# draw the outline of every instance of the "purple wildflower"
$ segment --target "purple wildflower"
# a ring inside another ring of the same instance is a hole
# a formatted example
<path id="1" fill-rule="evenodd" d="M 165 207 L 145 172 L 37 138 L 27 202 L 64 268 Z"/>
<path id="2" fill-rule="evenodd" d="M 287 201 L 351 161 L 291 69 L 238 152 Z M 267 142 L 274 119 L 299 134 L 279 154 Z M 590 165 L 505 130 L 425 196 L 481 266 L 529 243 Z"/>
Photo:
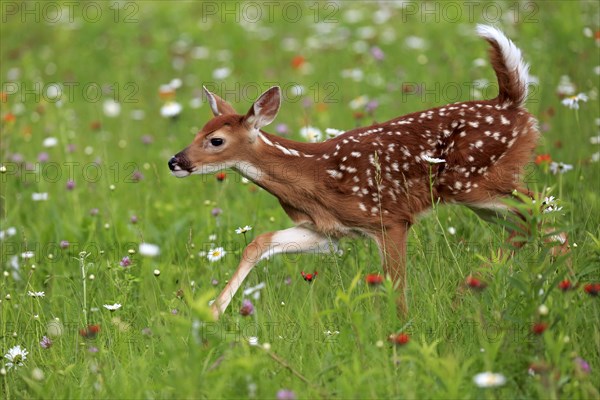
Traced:
<path id="1" fill-rule="evenodd" d="M 281 135 L 285 135 L 289 134 L 289 129 L 287 125 L 283 123 L 281 123 L 276 126 L 276 132 Z"/>
<path id="2" fill-rule="evenodd" d="M 88 348 L 88 351 L 91 353 L 96 353 L 100 350 L 97 347 L 93 346 L 92 346 Z"/>
<path id="3" fill-rule="evenodd" d="M 62 240 L 59 245 L 60 245 L 61 249 L 67 249 L 65 248 L 69 247 L 70 243 L 66 240 Z"/>
<path id="4" fill-rule="evenodd" d="M 75 186 L 75 182 L 72 180 L 68 180 L 66 184 L 66 189 L 69 190 L 73 190 Z"/>
<path id="5" fill-rule="evenodd" d="M 296 400 L 297 397 L 293 391 L 288 389 L 281 389 L 277 392 L 276 396 L 277 400 Z"/>
<path id="6" fill-rule="evenodd" d="M 73 144 L 68 144 L 66 149 L 68 153 L 74 153 L 76 149 L 76 146 Z"/>
<path id="7" fill-rule="evenodd" d="M 591 368 L 588 362 L 584 360 L 584 359 L 580 357 L 576 357 L 575 360 L 575 362 L 581 371 L 587 374 L 591 372 Z"/>
<path id="8" fill-rule="evenodd" d="M 91 208 L 89 212 L 90 216 L 94 216 L 98 215 L 99 211 L 99 209 L 97 208 Z"/>
<path id="9" fill-rule="evenodd" d="M 136 224 L 138 221 L 138 217 L 136 215 L 132 215 L 130 218 L 130 223 L 132 224 Z"/>
<path id="10" fill-rule="evenodd" d="M 124 256 L 119 263 L 120 266 L 124 268 L 129 267 L 131 264 L 131 259 L 128 257 L 130 256 Z"/>
<path id="11" fill-rule="evenodd" d="M 47 162 L 49 159 L 49 154 L 46 152 L 43 152 L 39 153 L 37 158 L 39 162 L 44 163 L 42 162 Z"/>
<path id="12" fill-rule="evenodd" d="M 213 278 L 211 281 L 211 285 L 216 286 L 218 285 L 219 281 L 217 279 Z"/>
<path id="13" fill-rule="evenodd" d="M 146 145 L 152 144 L 154 140 L 152 136 L 150 135 L 143 135 L 141 138 L 142 143 Z"/>
<path id="14" fill-rule="evenodd" d="M 42 339 L 40 342 L 40 346 L 45 349 L 47 349 L 51 347 L 53 343 L 51 339 L 49 337 L 45 336 L 44 335 Z"/>
<path id="15" fill-rule="evenodd" d="M 385 55 L 382 49 L 376 46 L 375 46 L 370 49 L 370 52 L 373 58 L 377 61 L 382 61 L 385 57 Z"/>
<path id="16" fill-rule="evenodd" d="M 222 209 L 217 207 L 216 207 L 214 208 L 213 208 L 211 212 L 212 216 L 216 217 L 220 215 L 222 213 Z"/>
<path id="17" fill-rule="evenodd" d="M 243 299 L 242 305 L 240 309 L 240 314 L 243 316 L 249 316 L 253 314 L 254 312 L 254 307 L 251 301 L 247 299 Z"/>
<path id="18" fill-rule="evenodd" d="M 132 179 L 134 182 L 138 182 L 142 180 L 144 177 L 144 175 L 138 170 L 136 170 L 132 175 Z"/>
<path id="19" fill-rule="evenodd" d="M 379 104 L 377 100 L 370 100 L 365 106 L 365 111 L 370 114 L 371 113 L 372 113 L 378 108 Z"/>

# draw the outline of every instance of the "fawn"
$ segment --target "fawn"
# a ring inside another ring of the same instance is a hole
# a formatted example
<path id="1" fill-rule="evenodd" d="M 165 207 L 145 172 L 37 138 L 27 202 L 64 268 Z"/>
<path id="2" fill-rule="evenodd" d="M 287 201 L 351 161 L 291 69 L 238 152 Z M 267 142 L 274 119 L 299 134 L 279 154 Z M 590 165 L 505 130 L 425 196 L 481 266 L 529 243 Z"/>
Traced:
<path id="1" fill-rule="evenodd" d="M 462 102 L 413 113 L 381 123 L 348 131 L 336 137 L 320 143 L 302 143 L 269 134 L 260 130 L 275 119 L 281 104 L 280 87 L 271 87 L 257 99 L 245 115 L 238 114 L 226 101 L 204 89 L 214 117 L 202 128 L 190 145 L 169 160 L 169 168 L 176 177 L 211 173 L 230 167 L 277 197 L 282 207 L 295 224 L 292 228 L 258 235 L 244 250 L 238 269 L 211 306 L 216 319 L 223 313 L 246 277 L 258 261 L 279 253 L 304 252 L 330 252 L 336 248 L 336 240 L 343 236 L 358 234 L 372 238 L 378 246 L 384 270 L 400 293 L 397 304 L 400 313 L 406 313 L 405 290 L 405 256 L 408 231 L 417 216 L 432 207 L 432 202 L 464 204 L 486 220 L 507 209 L 501 200 L 517 190 L 520 171 L 532 154 L 538 138 L 537 121 L 523 106 L 527 95 L 528 65 L 523 62 L 520 50 L 499 30 L 491 26 L 477 25 L 477 33 L 489 42 L 491 63 L 498 79 L 499 95 L 492 100 Z"/>

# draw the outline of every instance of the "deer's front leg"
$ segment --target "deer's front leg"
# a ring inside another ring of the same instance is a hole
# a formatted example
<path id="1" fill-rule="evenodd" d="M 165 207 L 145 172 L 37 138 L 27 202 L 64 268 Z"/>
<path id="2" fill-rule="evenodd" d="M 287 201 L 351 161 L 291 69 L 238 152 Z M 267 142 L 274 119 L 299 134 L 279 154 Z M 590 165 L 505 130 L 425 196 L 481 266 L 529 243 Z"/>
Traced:
<path id="1" fill-rule="evenodd" d="M 406 250 L 408 231 L 410 227 L 410 223 L 404 223 L 384 229 L 383 231 L 374 236 L 379 248 L 383 267 L 386 274 L 391 278 L 395 288 L 399 293 L 397 300 L 398 313 L 403 316 L 407 314 L 407 308 L 405 296 L 406 278 Z"/>
<path id="2" fill-rule="evenodd" d="M 238 268 L 226 286 L 216 299 L 212 306 L 212 310 L 216 320 L 224 312 L 235 294 L 253 267 L 261 260 L 280 253 L 297 253 L 308 252 L 323 253 L 332 251 L 337 246 L 329 238 L 315 231 L 299 226 L 288 229 L 261 234 L 257 237 L 245 248 Z"/>

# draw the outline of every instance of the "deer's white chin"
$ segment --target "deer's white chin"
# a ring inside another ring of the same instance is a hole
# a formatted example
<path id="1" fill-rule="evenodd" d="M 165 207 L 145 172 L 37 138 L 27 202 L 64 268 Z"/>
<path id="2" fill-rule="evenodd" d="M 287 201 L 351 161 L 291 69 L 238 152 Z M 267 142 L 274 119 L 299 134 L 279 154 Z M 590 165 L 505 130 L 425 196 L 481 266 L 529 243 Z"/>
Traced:
<path id="1" fill-rule="evenodd" d="M 181 178 L 186 177 L 190 175 L 190 172 L 189 172 L 185 170 L 175 170 L 170 172 L 176 177 Z"/>

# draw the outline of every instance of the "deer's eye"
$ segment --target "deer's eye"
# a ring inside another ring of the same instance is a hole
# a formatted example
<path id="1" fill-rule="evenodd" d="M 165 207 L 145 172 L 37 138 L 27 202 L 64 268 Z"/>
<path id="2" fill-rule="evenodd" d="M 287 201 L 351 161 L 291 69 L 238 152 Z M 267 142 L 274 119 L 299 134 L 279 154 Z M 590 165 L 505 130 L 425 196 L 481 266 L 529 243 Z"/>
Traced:
<path id="1" fill-rule="evenodd" d="M 216 147 L 221 146 L 224 142 L 225 141 L 221 138 L 211 138 L 210 141 L 211 145 L 215 146 Z"/>

